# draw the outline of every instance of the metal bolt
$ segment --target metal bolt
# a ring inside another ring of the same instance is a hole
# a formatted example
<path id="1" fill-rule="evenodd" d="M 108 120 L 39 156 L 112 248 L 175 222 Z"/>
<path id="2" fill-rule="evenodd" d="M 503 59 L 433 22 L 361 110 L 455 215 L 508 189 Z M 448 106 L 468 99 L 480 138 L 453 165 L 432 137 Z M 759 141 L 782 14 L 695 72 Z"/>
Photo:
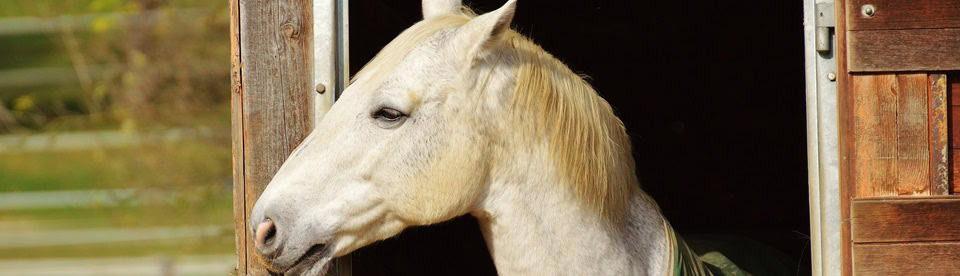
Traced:
<path id="1" fill-rule="evenodd" d="M 831 81 L 835 81 L 837 76 L 836 75 L 834 72 L 829 72 L 827 75 L 827 79 Z"/>
<path id="2" fill-rule="evenodd" d="M 316 87 L 316 92 L 319 94 L 324 94 L 326 89 L 326 88 L 322 83 L 318 83 Z"/>
<path id="3" fill-rule="evenodd" d="M 872 17 L 875 15 L 876 9 L 872 4 L 866 4 L 861 7 L 861 11 L 864 16 L 868 17 Z"/>

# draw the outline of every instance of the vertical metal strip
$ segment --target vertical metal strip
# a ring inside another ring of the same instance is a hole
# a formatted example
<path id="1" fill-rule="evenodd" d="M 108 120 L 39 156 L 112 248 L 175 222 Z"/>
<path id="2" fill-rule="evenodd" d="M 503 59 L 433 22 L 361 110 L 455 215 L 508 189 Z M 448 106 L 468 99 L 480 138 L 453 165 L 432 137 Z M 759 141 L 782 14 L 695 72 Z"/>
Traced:
<path id="1" fill-rule="evenodd" d="M 834 31 L 825 35 L 821 33 L 821 41 L 825 36 L 829 41 L 829 51 L 816 51 L 817 27 L 834 26 L 834 22 L 818 22 L 817 12 L 824 12 L 827 18 L 832 18 L 834 0 L 804 0 L 804 50 L 805 54 L 808 146 L 808 171 L 810 200 L 812 275 L 840 275 L 843 261 L 842 256 L 841 216 L 839 174 L 839 146 L 837 85 L 836 80 L 838 76 L 835 54 L 837 48 Z"/>
<path id="2" fill-rule="evenodd" d="M 313 64 L 314 86 L 325 86 L 324 93 L 311 92 L 315 94 L 314 121 L 315 126 L 319 122 L 333 104 L 336 95 L 341 88 L 339 84 L 339 52 L 338 29 L 340 25 L 338 24 L 339 0 L 313 0 L 314 37 L 313 44 L 314 57 Z"/>
<path id="3" fill-rule="evenodd" d="M 314 126 L 319 123 L 338 97 L 349 83 L 349 64 L 348 55 L 349 51 L 348 21 L 348 0 L 313 0 L 314 34 L 313 46 L 314 50 L 314 86 L 325 86 L 324 93 L 311 92 L 315 95 L 315 111 Z M 341 276 L 352 276 L 352 266 L 351 257 L 347 255 L 334 260 L 330 268 L 330 274 Z"/>
<path id="4" fill-rule="evenodd" d="M 811 268 L 812 276 L 823 276 L 821 259 L 822 253 L 821 241 L 820 206 L 819 142 L 818 127 L 818 100 L 816 88 L 816 64 L 815 19 L 815 5 L 813 0 L 804 0 L 804 43 L 806 86 L 806 109 L 807 131 L 808 179 L 810 226 Z"/>
<path id="5" fill-rule="evenodd" d="M 821 254 L 822 267 L 824 275 L 840 275 L 843 261 L 842 254 L 842 231 L 840 181 L 839 163 L 840 151 L 839 153 L 838 108 L 836 74 L 837 66 L 835 57 L 832 51 L 828 57 L 818 56 L 817 73 L 816 77 L 817 81 L 818 113 L 819 172 L 820 198 Z M 835 35 L 831 35 L 831 41 L 835 41 Z M 834 52 L 837 46 L 833 46 Z"/>
<path id="6" fill-rule="evenodd" d="M 335 71 L 336 85 L 334 99 L 337 99 L 349 83 L 349 64 L 348 55 L 349 51 L 348 36 L 348 0 L 336 0 L 336 66 Z"/>

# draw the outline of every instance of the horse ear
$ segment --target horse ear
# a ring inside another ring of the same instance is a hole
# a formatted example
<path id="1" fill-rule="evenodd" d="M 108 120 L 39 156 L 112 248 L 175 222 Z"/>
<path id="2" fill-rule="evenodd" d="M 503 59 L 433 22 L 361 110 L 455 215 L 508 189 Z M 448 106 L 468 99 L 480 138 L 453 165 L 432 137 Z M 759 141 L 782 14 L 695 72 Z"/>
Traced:
<path id="1" fill-rule="evenodd" d="M 484 50 L 494 47 L 509 29 L 516 7 L 516 0 L 510 0 L 501 7 L 495 10 L 472 19 L 460 28 L 454 39 L 454 45 L 471 59 L 482 55 Z"/>
<path id="2" fill-rule="evenodd" d="M 422 0 L 422 11 L 424 19 L 442 15 L 448 15 L 457 13 L 461 7 L 461 0 Z"/>

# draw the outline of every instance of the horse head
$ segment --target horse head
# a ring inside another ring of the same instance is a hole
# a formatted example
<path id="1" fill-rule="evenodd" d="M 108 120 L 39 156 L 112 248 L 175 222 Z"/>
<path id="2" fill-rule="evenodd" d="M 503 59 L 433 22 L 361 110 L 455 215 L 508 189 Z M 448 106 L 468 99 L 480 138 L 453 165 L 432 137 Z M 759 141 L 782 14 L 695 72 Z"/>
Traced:
<path id="1" fill-rule="evenodd" d="M 508 31 L 515 8 L 515 1 L 511 0 L 497 10 L 475 17 L 466 14 L 457 0 L 423 0 L 424 19 L 406 30 L 390 43 L 356 75 L 336 103 L 282 165 L 257 201 L 250 216 L 249 227 L 255 237 L 256 253 L 267 267 L 274 271 L 290 274 L 323 274 L 332 258 L 344 255 L 373 242 L 391 237 L 408 227 L 440 222 L 474 211 L 487 192 L 497 157 L 505 154 L 498 134 L 504 121 L 489 119 L 498 116 L 506 102 L 502 96 L 514 89 L 511 62 L 502 60 L 510 57 L 497 54 L 504 45 L 501 40 Z"/>

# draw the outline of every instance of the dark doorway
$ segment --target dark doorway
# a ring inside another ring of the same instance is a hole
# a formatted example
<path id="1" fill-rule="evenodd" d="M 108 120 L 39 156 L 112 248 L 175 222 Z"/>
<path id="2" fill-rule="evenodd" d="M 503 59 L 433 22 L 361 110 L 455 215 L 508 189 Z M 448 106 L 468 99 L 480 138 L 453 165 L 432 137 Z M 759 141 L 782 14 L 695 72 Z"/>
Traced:
<path id="1" fill-rule="evenodd" d="M 798 275 L 810 275 L 809 229 L 806 162 L 802 21 L 802 3 L 781 1 L 648 1 L 521 0 L 512 26 L 581 73 L 589 76 L 589 81 L 614 107 L 632 136 L 639 177 L 645 189 L 659 204 L 675 228 L 682 234 L 732 234 L 748 237 L 778 249 L 798 262 Z M 450 222 L 408 230 L 394 238 L 357 251 L 353 258 L 354 275 L 491 275 L 496 274 L 475 221 L 467 216 Z M 395 36 L 420 19 L 420 1 L 368 0 L 350 2 L 350 67 L 354 73 Z M 504 1 L 467 1 L 479 14 L 499 7 Z"/>

